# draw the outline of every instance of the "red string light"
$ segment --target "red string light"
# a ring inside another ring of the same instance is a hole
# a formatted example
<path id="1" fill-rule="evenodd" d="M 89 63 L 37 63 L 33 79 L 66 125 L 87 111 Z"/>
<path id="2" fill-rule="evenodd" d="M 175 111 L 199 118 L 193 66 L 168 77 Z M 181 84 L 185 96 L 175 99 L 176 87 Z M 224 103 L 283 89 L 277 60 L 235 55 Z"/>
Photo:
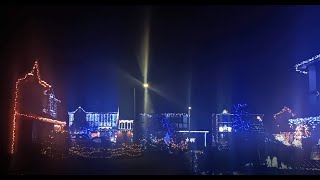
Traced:
<path id="1" fill-rule="evenodd" d="M 54 124 L 64 126 L 66 125 L 66 122 L 56 120 L 48 118 L 45 118 L 43 117 L 30 115 L 17 113 L 17 115 L 18 115 L 34 119 L 45 122 Z"/>
<path id="2" fill-rule="evenodd" d="M 40 74 L 38 63 L 36 60 L 35 63 L 30 73 L 27 73 L 24 77 L 17 80 L 16 82 L 15 91 L 14 106 L 14 110 L 12 124 L 12 130 L 11 147 L 10 151 L 12 155 L 15 151 L 16 131 L 16 124 L 18 116 L 18 115 L 27 117 L 42 121 L 50 123 L 57 124 L 64 126 L 65 126 L 66 123 L 64 122 L 48 118 L 41 117 L 39 116 L 35 116 L 23 114 L 20 114 L 18 108 L 18 107 L 19 87 L 20 83 L 26 80 L 28 76 L 36 76 L 38 80 L 38 83 L 45 88 L 44 94 L 46 94 L 49 89 L 50 91 L 51 85 L 41 79 Z"/>

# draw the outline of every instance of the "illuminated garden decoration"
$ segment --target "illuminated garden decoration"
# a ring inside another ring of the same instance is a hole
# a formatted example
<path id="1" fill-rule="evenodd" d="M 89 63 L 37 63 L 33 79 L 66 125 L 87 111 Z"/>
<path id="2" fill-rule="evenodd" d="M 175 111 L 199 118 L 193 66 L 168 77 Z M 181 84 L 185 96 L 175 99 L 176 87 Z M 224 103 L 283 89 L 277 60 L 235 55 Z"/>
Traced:
<path id="1" fill-rule="evenodd" d="M 244 110 L 248 106 L 245 104 L 238 104 L 234 106 L 234 110 L 233 114 L 229 113 L 225 110 L 220 114 L 212 114 L 212 132 L 216 131 L 215 137 L 212 137 L 212 145 L 220 145 L 224 146 L 229 144 L 232 141 L 233 137 L 243 138 L 247 139 L 253 135 L 258 135 L 265 134 L 266 131 L 263 124 L 263 114 L 251 114 Z"/>
<path id="2" fill-rule="evenodd" d="M 281 138 L 281 134 L 278 134 L 274 135 L 278 141 L 279 141 L 288 146 L 292 146 L 290 145 L 297 147 L 302 148 L 302 139 L 307 138 L 309 138 L 311 135 L 311 130 L 314 130 L 320 122 L 320 116 L 316 116 L 318 117 L 299 118 L 294 119 L 290 119 L 288 120 L 290 128 L 293 129 L 294 129 L 293 136 L 293 141 L 291 142 L 285 142 L 289 140 L 286 138 Z"/>
<path id="3" fill-rule="evenodd" d="M 276 120 L 278 116 L 286 112 L 290 113 L 293 118 L 296 114 L 294 113 L 293 112 L 291 109 L 285 106 L 284 106 L 282 110 L 279 112 L 275 114 L 274 113 L 274 117 Z"/>
<path id="4" fill-rule="evenodd" d="M 12 129 L 11 140 L 10 153 L 12 154 L 16 152 L 15 148 L 17 143 L 16 142 L 17 138 L 16 135 L 18 130 L 17 128 L 17 124 L 20 121 L 21 117 L 26 117 L 31 119 L 40 121 L 48 123 L 50 123 L 53 125 L 57 125 L 61 126 L 61 129 L 65 128 L 66 122 L 60 121 L 50 118 L 42 117 L 38 115 L 31 114 L 31 112 L 26 112 L 22 113 L 22 108 L 20 102 L 22 97 L 21 90 L 21 85 L 29 81 L 29 79 L 35 79 L 36 82 L 44 89 L 42 93 L 45 96 L 49 95 L 49 103 L 47 109 L 49 109 L 49 113 L 54 119 L 56 116 L 56 104 L 54 104 L 61 101 L 56 99 L 55 98 L 52 93 L 48 93 L 52 90 L 52 86 L 46 82 L 41 79 L 40 74 L 38 63 L 37 61 L 36 61 L 30 73 L 27 73 L 24 77 L 19 79 L 16 81 L 15 90 L 14 104 L 13 109 Z"/>
<path id="5" fill-rule="evenodd" d="M 236 104 L 238 105 L 234 105 L 234 112 L 235 118 L 232 124 L 232 128 L 234 132 L 246 132 L 249 128 L 249 121 L 246 121 L 242 119 L 245 116 L 242 116 L 249 113 L 245 111 L 244 108 L 247 107 L 247 104 Z"/>
<path id="6" fill-rule="evenodd" d="M 141 118 L 143 119 L 145 125 L 144 140 L 145 142 L 150 148 L 172 152 L 183 152 L 188 149 L 188 145 L 186 141 L 186 138 L 182 139 L 177 138 L 177 135 L 182 133 L 177 133 L 178 127 L 188 129 L 183 123 L 186 118 L 187 120 L 187 114 L 183 113 L 163 113 L 161 114 L 141 114 Z"/>
<path id="7" fill-rule="evenodd" d="M 69 128 L 71 129 L 71 133 L 81 131 L 79 130 L 83 128 L 92 130 L 105 129 L 116 129 L 119 127 L 117 127 L 119 123 L 119 110 L 118 108 L 118 112 L 101 112 L 103 113 L 96 112 L 89 112 L 85 111 L 82 107 L 78 107 L 75 111 L 69 112 L 68 111 L 69 119 Z"/>
<path id="8" fill-rule="evenodd" d="M 291 132 L 292 130 L 292 129 L 287 123 L 288 119 L 292 118 L 297 115 L 294 112 L 293 114 L 293 110 L 292 110 L 286 106 L 285 106 L 277 113 L 276 113 L 273 115 L 275 120 L 273 128 L 274 132 L 274 133 L 287 132 Z"/>
<path id="9" fill-rule="evenodd" d="M 315 116 L 317 117 L 309 117 L 303 118 L 289 119 L 288 121 L 291 128 L 295 127 L 293 126 L 296 125 L 294 126 L 303 125 L 307 125 L 313 129 L 315 129 L 318 124 L 319 126 L 320 122 L 320 116 Z"/>
<path id="10" fill-rule="evenodd" d="M 145 134 L 146 136 L 151 135 L 159 137 L 164 137 L 167 133 L 170 137 L 172 135 L 174 131 L 172 125 L 169 120 L 167 115 L 152 115 L 150 121 L 147 126 Z"/>

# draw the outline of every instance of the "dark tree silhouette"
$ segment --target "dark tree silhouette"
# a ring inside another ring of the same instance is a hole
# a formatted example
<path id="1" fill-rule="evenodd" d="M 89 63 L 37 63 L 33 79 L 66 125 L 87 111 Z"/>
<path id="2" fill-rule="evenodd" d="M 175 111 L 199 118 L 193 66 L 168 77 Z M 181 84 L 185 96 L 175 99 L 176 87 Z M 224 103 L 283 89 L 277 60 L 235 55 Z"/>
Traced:
<path id="1" fill-rule="evenodd" d="M 82 128 L 88 128 L 89 126 L 88 122 L 86 120 L 86 116 L 85 112 L 81 111 L 83 110 L 78 110 L 74 115 L 74 121 L 70 128 L 71 131 L 76 131 L 81 129 Z"/>

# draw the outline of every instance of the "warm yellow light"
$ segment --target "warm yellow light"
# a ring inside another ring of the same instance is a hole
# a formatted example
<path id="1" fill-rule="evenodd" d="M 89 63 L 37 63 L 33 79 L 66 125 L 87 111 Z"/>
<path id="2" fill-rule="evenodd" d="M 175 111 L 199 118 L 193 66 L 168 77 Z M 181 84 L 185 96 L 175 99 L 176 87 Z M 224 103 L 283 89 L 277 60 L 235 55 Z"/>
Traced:
<path id="1" fill-rule="evenodd" d="M 143 86 L 144 88 L 148 88 L 149 86 L 149 84 L 148 83 L 144 83 Z"/>

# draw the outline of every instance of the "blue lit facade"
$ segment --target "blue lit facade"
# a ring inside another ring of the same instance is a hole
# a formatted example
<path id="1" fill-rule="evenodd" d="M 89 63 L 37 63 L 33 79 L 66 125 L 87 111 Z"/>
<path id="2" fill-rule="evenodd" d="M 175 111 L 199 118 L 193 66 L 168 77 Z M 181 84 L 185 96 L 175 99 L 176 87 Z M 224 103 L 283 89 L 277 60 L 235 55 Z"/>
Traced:
<path id="1" fill-rule="evenodd" d="M 157 131 L 163 128 L 170 134 L 172 134 L 174 130 L 175 131 L 184 130 L 188 130 L 188 114 L 186 113 L 163 113 L 159 114 L 153 113 L 142 113 L 139 118 L 142 124 L 142 131 L 146 134 L 148 130 L 150 134 L 152 130 L 153 131 Z"/>
<path id="2" fill-rule="evenodd" d="M 79 133 L 79 131 L 96 131 L 104 129 L 106 130 L 111 129 L 118 129 L 118 125 L 119 113 L 117 112 L 100 113 L 94 112 L 88 112 L 83 109 L 83 108 L 80 107 L 75 110 L 76 111 L 68 112 L 69 118 L 69 129 L 71 133 Z"/>
<path id="3" fill-rule="evenodd" d="M 263 114 L 235 114 L 224 113 L 220 114 L 213 114 L 212 117 L 212 132 L 216 132 L 217 133 L 212 133 L 212 145 L 220 144 L 221 145 L 226 145 L 230 143 L 232 138 L 233 133 L 234 134 L 253 135 L 264 134 L 266 131 L 263 122 Z"/>

